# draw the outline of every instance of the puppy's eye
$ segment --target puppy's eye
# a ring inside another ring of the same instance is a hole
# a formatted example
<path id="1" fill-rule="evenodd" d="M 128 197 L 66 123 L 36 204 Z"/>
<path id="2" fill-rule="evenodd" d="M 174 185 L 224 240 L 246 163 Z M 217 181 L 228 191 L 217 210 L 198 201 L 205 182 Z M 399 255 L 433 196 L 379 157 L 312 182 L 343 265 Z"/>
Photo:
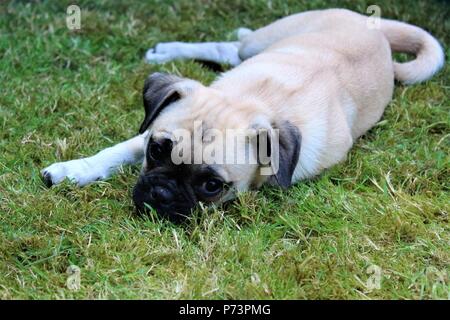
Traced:
<path id="1" fill-rule="evenodd" d="M 167 139 L 159 143 L 155 141 L 150 142 L 148 149 L 148 153 L 149 155 L 153 160 L 160 161 L 164 160 L 164 158 L 170 154 L 172 147 L 172 141 L 168 139 Z"/>
<path id="2" fill-rule="evenodd" d="M 216 178 L 212 178 L 212 179 L 207 180 L 202 184 L 201 188 L 204 194 L 208 196 L 213 196 L 217 194 L 221 191 L 222 191 L 224 184 L 222 181 Z"/>
<path id="3" fill-rule="evenodd" d="M 163 156 L 163 148 L 157 143 L 156 142 L 152 142 L 149 147 L 149 155 L 155 160 L 162 160 Z"/>

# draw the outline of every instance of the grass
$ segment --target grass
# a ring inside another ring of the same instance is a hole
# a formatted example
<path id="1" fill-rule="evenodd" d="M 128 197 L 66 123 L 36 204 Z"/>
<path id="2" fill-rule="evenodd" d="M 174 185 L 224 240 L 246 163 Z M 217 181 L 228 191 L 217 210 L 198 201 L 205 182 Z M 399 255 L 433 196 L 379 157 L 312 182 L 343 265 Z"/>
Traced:
<path id="1" fill-rule="evenodd" d="M 217 74 L 192 61 L 174 62 L 159 66 L 146 65 L 143 60 L 144 51 L 162 40 L 200 41 L 232 39 L 232 30 L 240 26 L 257 28 L 285 15 L 313 8 L 346 7 L 363 13 L 371 1 L 255 1 L 103 1 L 14 1 L 0 4 L 0 285 L 0 299 L 137 299 L 203 298 L 208 299 L 266 299 L 450 299 L 449 152 L 450 70 L 448 62 L 441 73 L 426 83 L 409 87 L 397 85 L 394 98 L 378 125 L 358 141 L 345 162 L 325 172 L 314 180 L 299 183 L 286 192 L 270 188 L 244 194 L 226 207 L 199 211 L 199 219 L 187 225 L 178 226 L 150 217 L 135 217 L 130 195 L 139 167 L 124 167 L 122 174 L 80 189 L 67 183 L 47 189 L 40 180 L 39 170 L 54 162 L 90 155 L 110 145 L 135 135 L 143 115 L 141 89 L 145 76 L 154 71 L 172 72 L 209 83 Z M 383 15 L 417 24 L 429 30 L 445 45 L 450 44 L 450 6 L 444 1 L 397 1 L 377 0 Z M 70 32 L 65 25 L 67 5 L 77 2 L 82 10 L 81 31 Z M 66 270 L 72 264 L 82 269 L 80 290 L 68 290 Z M 377 269 L 380 273 L 380 289 L 366 286 L 377 277 Z"/>

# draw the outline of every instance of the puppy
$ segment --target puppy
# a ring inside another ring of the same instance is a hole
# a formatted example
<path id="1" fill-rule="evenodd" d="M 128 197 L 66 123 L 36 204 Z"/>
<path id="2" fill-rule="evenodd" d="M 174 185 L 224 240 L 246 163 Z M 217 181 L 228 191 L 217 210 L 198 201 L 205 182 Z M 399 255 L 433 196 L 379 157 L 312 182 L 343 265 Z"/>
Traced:
<path id="1" fill-rule="evenodd" d="M 164 43 L 148 51 L 146 57 L 149 62 L 160 63 L 175 59 L 195 59 L 230 64 L 237 67 L 223 74 L 209 88 L 196 81 L 159 73 L 152 74 L 145 82 L 143 93 L 145 116 L 137 137 L 102 151 L 91 157 L 54 164 L 41 171 L 45 182 L 49 185 L 56 184 L 67 178 L 82 186 L 96 180 L 108 178 L 119 166 L 143 161 L 141 174 L 133 191 L 133 201 L 140 212 L 152 207 L 161 215 L 175 221 L 186 218 L 198 202 L 218 203 L 233 199 L 238 192 L 258 188 L 267 183 L 286 188 L 297 181 L 309 178 L 345 159 L 355 140 L 369 130 L 379 120 L 392 97 L 394 86 L 394 78 L 406 84 L 416 83 L 428 79 L 443 66 L 444 56 L 441 46 L 428 32 L 403 22 L 381 19 L 378 26 L 370 24 L 367 17 L 347 10 L 331 9 L 301 13 L 286 17 L 256 31 L 240 29 L 238 42 L 210 43 Z M 392 51 L 410 53 L 416 56 L 414 60 L 404 63 L 392 62 Z M 240 136 L 244 131 L 243 143 L 230 145 L 227 141 Z M 213 154 L 214 161 L 205 161 L 204 154 Z"/>

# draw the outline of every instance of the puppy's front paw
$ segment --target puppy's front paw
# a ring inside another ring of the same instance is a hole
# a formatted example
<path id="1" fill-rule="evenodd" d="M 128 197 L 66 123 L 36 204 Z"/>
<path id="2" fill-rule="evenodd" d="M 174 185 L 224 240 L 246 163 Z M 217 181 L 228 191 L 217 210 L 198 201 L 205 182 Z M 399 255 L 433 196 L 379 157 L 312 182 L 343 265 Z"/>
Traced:
<path id="1" fill-rule="evenodd" d="M 79 186 L 83 186 L 91 182 L 107 178 L 107 173 L 100 168 L 99 167 L 95 168 L 85 159 L 80 159 L 63 162 L 55 163 L 41 171 L 41 175 L 46 186 L 49 187 L 55 184 L 61 183 L 66 178 Z"/>

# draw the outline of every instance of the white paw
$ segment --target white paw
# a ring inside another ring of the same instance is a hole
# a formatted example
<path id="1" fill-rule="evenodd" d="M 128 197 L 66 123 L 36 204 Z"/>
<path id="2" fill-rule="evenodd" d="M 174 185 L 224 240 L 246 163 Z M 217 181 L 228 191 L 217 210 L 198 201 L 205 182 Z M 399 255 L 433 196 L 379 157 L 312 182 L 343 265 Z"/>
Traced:
<path id="1" fill-rule="evenodd" d="M 154 49 L 149 49 L 146 54 L 145 58 L 146 62 L 153 64 L 161 64 L 169 61 L 173 59 L 172 58 L 170 54 L 162 54 L 156 53 Z"/>
<path id="2" fill-rule="evenodd" d="M 61 182 L 66 178 L 80 187 L 95 181 L 107 178 L 108 176 L 107 170 L 97 164 L 97 166 L 92 165 L 87 159 L 81 159 L 55 163 L 40 171 L 45 184 L 49 187 L 54 184 L 57 184 Z"/>
<path id="3" fill-rule="evenodd" d="M 175 59 L 180 46 L 178 42 L 169 42 L 165 43 L 161 43 L 157 44 L 155 48 L 152 48 L 147 51 L 145 58 L 148 63 L 161 64 Z"/>
<path id="4" fill-rule="evenodd" d="M 155 48 L 155 52 L 158 54 L 172 54 L 175 52 L 179 51 L 184 47 L 182 46 L 190 45 L 185 43 L 179 42 L 164 42 L 162 43 L 158 43 Z"/>

